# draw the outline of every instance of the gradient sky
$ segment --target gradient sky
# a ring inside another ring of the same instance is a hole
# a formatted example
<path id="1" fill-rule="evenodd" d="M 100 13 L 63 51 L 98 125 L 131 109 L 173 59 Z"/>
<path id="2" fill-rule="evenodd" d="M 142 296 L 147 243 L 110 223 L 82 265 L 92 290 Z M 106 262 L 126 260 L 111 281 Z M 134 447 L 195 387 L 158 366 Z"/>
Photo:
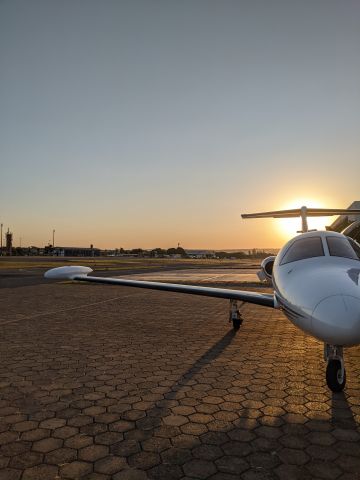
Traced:
<path id="1" fill-rule="evenodd" d="M 274 220 L 241 220 L 240 213 L 282 208 L 297 199 L 307 198 L 324 207 L 345 208 L 354 200 L 360 200 L 360 1 L 333 0 L 236 0 L 0 0 L 0 221 L 14 232 L 15 244 L 45 246 L 56 228 L 56 245 L 112 247 L 169 247 L 179 243 L 185 248 L 224 248 L 279 247 L 286 236 Z"/>

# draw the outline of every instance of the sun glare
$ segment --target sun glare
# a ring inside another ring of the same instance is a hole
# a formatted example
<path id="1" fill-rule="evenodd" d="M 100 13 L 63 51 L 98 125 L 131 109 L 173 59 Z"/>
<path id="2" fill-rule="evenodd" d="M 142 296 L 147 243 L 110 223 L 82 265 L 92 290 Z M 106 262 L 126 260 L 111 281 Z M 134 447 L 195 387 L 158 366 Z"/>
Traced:
<path id="1" fill-rule="evenodd" d="M 296 217 L 298 218 L 277 219 L 278 225 L 284 239 L 289 239 L 296 235 L 297 231 L 301 230 L 301 221 L 300 217 Z M 299 208 L 303 206 L 312 207 L 325 208 L 325 205 L 321 201 L 313 199 L 307 198 L 306 199 L 302 198 L 303 199 L 297 199 L 288 203 L 283 205 L 280 209 L 286 209 Z M 327 217 L 308 217 L 308 223 L 309 229 L 325 230 L 325 226 L 330 224 L 332 222 L 331 218 Z"/>

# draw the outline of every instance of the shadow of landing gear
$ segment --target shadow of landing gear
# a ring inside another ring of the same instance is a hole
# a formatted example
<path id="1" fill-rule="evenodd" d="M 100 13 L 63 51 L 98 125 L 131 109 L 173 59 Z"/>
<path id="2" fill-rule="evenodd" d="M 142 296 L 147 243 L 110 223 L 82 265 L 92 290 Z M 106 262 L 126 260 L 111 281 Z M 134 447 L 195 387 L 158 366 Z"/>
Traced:
<path id="1" fill-rule="evenodd" d="M 331 408 L 331 422 L 334 427 L 344 429 L 360 429 L 360 425 L 356 421 L 355 419 L 346 395 L 343 391 L 338 393 L 332 393 Z"/>
<path id="2" fill-rule="evenodd" d="M 186 382 L 191 380 L 194 376 L 200 372 L 202 368 L 216 359 L 229 345 L 233 339 L 238 333 L 234 330 L 230 330 L 214 345 L 203 354 L 185 374 L 181 377 L 183 380 L 182 385 L 186 384 Z M 175 384 L 173 388 L 177 386 Z"/>
<path id="3" fill-rule="evenodd" d="M 231 343 L 233 339 L 237 334 L 235 330 L 230 330 L 217 342 L 212 346 L 200 357 L 196 361 L 187 371 L 176 380 L 164 395 L 163 400 L 159 400 L 155 402 L 154 406 L 146 411 L 146 418 L 142 419 L 137 422 L 143 429 L 148 431 L 148 434 L 153 435 L 155 430 L 160 427 L 163 418 L 171 413 L 172 402 L 177 399 L 179 393 L 191 383 L 194 377 L 198 375 L 205 367 L 218 358 Z"/>

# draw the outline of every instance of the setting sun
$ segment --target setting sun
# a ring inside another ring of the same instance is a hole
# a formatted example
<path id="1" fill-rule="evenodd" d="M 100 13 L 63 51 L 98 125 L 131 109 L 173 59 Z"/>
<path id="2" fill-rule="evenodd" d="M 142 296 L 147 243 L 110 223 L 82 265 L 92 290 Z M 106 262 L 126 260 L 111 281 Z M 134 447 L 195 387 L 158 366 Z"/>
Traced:
<path id="1" fill-rule="evenodd" d="M 284 239 L 289 239 L 296 235 L 296 234 L 301 228 L 301 221 L 300 216 L 296 218 L 291 218 L 277 219 L 278 226 Z M 307 206 L 308 208 L 315 207 L 324 208 L 327 206 L 322 202 L 313 198 L 300 198 L 292 201 L 281 206 L 281 209 L 286 209 L 299 208 L 303 206 Z M 308 225 L 310 230 L 325 230 L 325 226 L 330 224 L 333 220 L 329 219 L 329 217 L 308 217 Z"/>

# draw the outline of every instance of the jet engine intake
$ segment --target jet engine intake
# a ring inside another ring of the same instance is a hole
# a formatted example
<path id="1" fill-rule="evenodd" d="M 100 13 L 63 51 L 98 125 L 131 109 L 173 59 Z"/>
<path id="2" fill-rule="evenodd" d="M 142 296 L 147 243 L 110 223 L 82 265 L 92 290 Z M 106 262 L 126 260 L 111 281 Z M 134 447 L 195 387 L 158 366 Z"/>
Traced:
<path id="1" fill-rule="evenodd" d="M 274 256 L 269 256 L 262 261 L 261 265 L 261 269 L 257 274 L 258 277 L 260 281 L 267 282 L 271 284 L 272 282 L 272 274 L 274 262 L 276 257 Z"/>

